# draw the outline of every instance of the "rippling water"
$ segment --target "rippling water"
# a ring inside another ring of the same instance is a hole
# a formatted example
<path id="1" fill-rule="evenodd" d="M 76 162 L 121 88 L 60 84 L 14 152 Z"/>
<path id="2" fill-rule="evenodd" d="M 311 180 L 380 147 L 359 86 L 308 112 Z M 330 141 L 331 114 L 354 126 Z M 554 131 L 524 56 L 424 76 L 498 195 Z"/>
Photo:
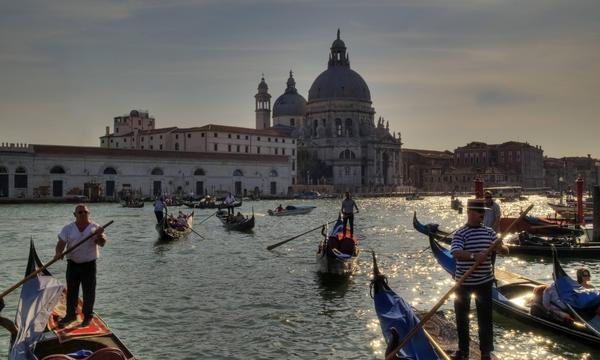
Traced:
<path id="1" fill-rule="evenodd" d="M 340 200 L 303 201 L 318 206 L 312 213 L 293 217 L 273 217 L 264 215 L 269 208 L 275 208 L 280 201 L 245 202 L 241 211 L 249 213 L 253 207 L 257 217 L 254 232 L 247 234 L 225 231 L 214 216 L 195 228 L 205 239 L 192 235 L 184 240 L 166 244 L 157 242 L 152 206 L 132 210 L 115 204 L 91 204 L 92 218 L 100 224 L 115 220 L 107 230 L 109 240 L 98 263 L 98 289 L 95 309 L 140 359 L 381 359 L 385 346 L 369 295 L 370 257 L 366 251 L 361 254 L 359 271 L 347 282 L 333 284 L 315 274 L 315 252 L 320 236 L 318 230 L 270 251 L 266 247 L 334 219 L 339 208 Z M 442 229 L 453 230 L 465 221 L 465 216 L 451 211 L 449 197 L 431 197 L 421 201 L 406 201 L 400 198 L 378 198 L 356 199 L 361 211 L 356 215 L 355 228 L 363 249 L 374 249 L 392 287 L 419 309 L 428 311 L 452 285 L 451 281 L 425 250 L 427 239 L 412 229 L 412 213 L 416 210 L 421 221 L 440 223 Z M 48 261 L 53 255 L 57 234 L 65 223 L 71 220 L 72 205 L 4 205 L 0 207 L 0 289 L 4 290 L 22 278 L 26 262 L 29 238 L 33 238 L 43 260 Z M 594 358 L 600 358 L 600 352 L 566 338 L 533 328 L 494 313 L 496 354 L 505 359 L 580 359 L 589 354 Z M 529 258 L 500 258 L 498 266 L 544 282 L 551 281 L 551 266 L 549 260 Z M 530 197 L 529 201 L 501 205 L 505 213 L 516 213 L 530 203 L 536 204 L 530 214 L 545 215 L 550 212 L 543 197 Z M 589 266 L 593 277 L 600 273 L 600 259 L 564 263 L 568 272 L 581 265 Z M 16 291 L 6 297 L 7 307 L 2 315 L 13 317 L 18 295 Z M 65 262 L 52 265 L 51 271 L 64 282 Z M 8 335 L 0 331 L 0 357 L 7 353 Z M 195 224 L 212 213 L 208 210 L 196 210 Z M 453 319 L 452 304 L 448 303 L 441 308 Z"/>

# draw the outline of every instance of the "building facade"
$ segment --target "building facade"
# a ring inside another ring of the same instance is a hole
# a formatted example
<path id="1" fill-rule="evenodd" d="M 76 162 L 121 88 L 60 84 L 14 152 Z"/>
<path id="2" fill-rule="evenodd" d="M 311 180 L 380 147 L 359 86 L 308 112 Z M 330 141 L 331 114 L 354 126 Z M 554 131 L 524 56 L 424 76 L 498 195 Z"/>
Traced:
<path id="1" fill-rule="evenodd" d="M 260 154 L 228 154 L 222 153 L 159 151 L 47 145 L 8 145 L 0 147 L 0 198 L 7 199 L 23 198 L 34 199 L 55 199 L 78 195 L 88 195 L 86 189 L 99 188 L 104 199 L 116 199 L 121 191 L 135 191 L 145 196 L 151 197 L 162 194 L 194 195 L 202 195 L 228 191 L 242 197 L 248 193 L 277 196 L 287 196 L 291 182 L 291 176 L 288 156 Z"/>

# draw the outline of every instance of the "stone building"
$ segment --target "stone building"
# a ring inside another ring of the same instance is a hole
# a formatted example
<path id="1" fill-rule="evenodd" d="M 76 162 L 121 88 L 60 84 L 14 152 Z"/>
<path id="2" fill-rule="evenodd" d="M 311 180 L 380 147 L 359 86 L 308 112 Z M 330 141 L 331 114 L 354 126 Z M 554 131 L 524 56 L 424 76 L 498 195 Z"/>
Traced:
<path id="1" fill-rule="evenodd" d="M 88 189 L 100 189 L 104 199 L 115 199 L 118 193 L 126 190 L 139 192 L 144 196 L 154 196 L 159 194 L 200 195 L 226 191 L 242 196 L 250 192 L 278 196 L 282 196 L 288 193 L 292 175 L 288 156 L 263 154 L 159 151 L 68 146 L 40 145 L 4 145 L 0 147 L 0 198 L 5 199 L 25 198 L 30 199 L 58 199 L 69 196 L 88 195 Z"/>
<path id="2" fill-rule="evenodd" d="M 594 185 L 600 184 L 600 160 L 592 158 L 589 154 L 585 157 L 570 157 L 554 158 L 548 157 L 544 158 L 545 178 L 545 186 L 554 190 L 561 191 L 575 190 L 575 181 L 580 176 L 584 182 L 584 187 L 586 191 L 590 191 Z"/>
<path id="3" fill-rule="evenodd" d="M 307 183 L 318 182 L 332 184 L 337 191 L 367 191 L 376 187 L 392 189 L 402 184 L 402 175 L 401 140 L 389 131 L 389 123 L 380 118 L 375 126 L 375 110 L 372 104 L 370 90 L 362 77 L 350 68 L 350 62 L 345 43 L 340 39 L 340 33 L 338 29 L 337 37 L 331 45 L 327 69 L 316 78 L 310 87 L 302 124 L 295 125 L 299 143 L 298 153 L 298 180 Z"/>
<path id="4" fill-rule="evenodd" d="M 410 149 L 402 148 L 403 174 L 403 181 L 404 185 L 412 186 L 423 191 L 446 192 L 451 192 L 454 188 L 454 179 L 452 179 L 450 174 L 453 173 L 454 157 L 453 153 L 449 151 L 438 151 L 430 150 Z"/>

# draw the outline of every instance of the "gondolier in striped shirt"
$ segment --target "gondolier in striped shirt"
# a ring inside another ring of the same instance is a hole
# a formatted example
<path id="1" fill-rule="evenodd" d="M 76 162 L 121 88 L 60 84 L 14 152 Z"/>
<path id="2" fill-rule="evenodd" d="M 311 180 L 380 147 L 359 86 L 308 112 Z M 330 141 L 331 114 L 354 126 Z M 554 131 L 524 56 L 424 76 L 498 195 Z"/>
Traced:
<path id="1" fill-rule="evenodd" d="M 477 260 L 482 260 L 478 268 L 465 279 L 461 286 L 457 289 L 454 303 L 458 333 L 459 349 L 453 358 L 458 359 L 469 359 L 469 314 L 471 295 L 475 294 L 479 335 L 480 350 L 482 355 L 481 359 L 490 359 L 493 348 L 492 309 L 492 288 L 494 277 L 491 256 L 485 254 L 487 250 L 497 238 L 496 233 L 490 228 L 482 224 L 486 209 L 484 199 L 469 199 L 467 205 L 467 224 L 457 231 L 453 238 L 450 250 L 456 262 L 455 280 L 460 279 Z M 508 248 L 502 245 L 495 250 L 502 255 L 508 254 Z"/>

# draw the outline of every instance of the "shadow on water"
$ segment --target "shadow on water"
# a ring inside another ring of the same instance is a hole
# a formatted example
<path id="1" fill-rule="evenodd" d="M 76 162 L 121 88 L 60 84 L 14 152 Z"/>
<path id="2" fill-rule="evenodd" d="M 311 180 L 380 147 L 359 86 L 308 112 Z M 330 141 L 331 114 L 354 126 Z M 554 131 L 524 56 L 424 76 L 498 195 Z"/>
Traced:
<path id="1" fill-rule="evenodd" d="M 353 281 L 351 276 L 347 275 L 343 276 L 342 275 L 324 274 L 316 272 L 316 280 L 319 286 L 319 291 L 324 300 L 330 300 L 342 298 L 345 296 L 350 286 Z"/>

